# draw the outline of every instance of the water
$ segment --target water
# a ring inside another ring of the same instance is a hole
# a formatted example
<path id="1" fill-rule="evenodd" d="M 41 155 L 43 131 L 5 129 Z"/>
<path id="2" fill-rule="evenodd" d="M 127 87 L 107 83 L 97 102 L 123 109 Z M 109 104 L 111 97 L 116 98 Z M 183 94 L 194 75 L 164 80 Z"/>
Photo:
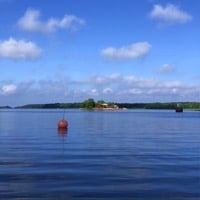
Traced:
<path id="1" fill-rule="evenodd" d="M 59 133 L 57 130 L 57 121 L 63 117 L 63 110 L 13 110 L 0 110 L 0 199 L 24 200 L 43 199 L 111 199 L 115 200 L 122 199 L 134 199 L 141 200 L 146 199 L 159 200 L 164 199 L 175 200 L 200 200 L 200 112 L 186 111 L 182 113 L 176 113 L 172 111 L 138 110 L 116 111 L 92 111 L 66 110 L 65 116 L 69 123 L 69 127 L 67 133 Z"/>

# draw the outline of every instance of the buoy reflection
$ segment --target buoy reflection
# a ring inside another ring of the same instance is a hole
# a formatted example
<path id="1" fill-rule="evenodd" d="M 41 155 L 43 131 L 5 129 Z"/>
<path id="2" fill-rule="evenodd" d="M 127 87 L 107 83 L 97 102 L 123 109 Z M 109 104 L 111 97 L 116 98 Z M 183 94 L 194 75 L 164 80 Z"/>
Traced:
<path id="1" fill-rule="evenodd" d="M 65 149 L 66 141 L 68 130 L 67 128 L 59 128 L 57 129 L 58 137 L 61 139 L 62 143 L 62 152 L 63 158 L 64 160 Z"/>
<path id="2" fill-rule="evenodd" d="M 58 128 L 58 131 L 57 131 L 59 135 L 66 135 L 68 131 L 68 129 L 66 128 Z"/>

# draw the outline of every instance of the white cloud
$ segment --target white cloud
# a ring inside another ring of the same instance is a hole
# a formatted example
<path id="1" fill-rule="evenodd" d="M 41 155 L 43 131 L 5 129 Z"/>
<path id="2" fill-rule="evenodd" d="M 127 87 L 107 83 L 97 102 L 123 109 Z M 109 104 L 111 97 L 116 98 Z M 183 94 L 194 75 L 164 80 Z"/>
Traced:
<path id="1" fill-rule="evenodd" d="M 104 88 L 102 92 L 104 94 L 109 94 L 113 93 L 113 89 L 111 88 Z"/>
<path id="2" fill-rule="evenodd" d="M 200 86 L 187 83 L 180 82 L 175 80 L 173 81 L 162 81 L 157 79 L 143 78 L 145 77 L 130 76 L 118 75 L 116 78 L 111 80 L 112 75 L 108 75 L 100 77 L 102 81 L 97 84 L 95 79 L 85 78 L 86 81 L 79 80 L 81 81 L 70 80 L 67 78 L 61 80 L 59 79 L 49 79 L 37 81 L 25 81 L 17 83 L 13 83 L 0 81 L 0 105 L 10 105 L 11 101 L 12 104 L 19 105 L 31 103 L 66 102 L 79 102 L 83 101 L 88 98 L 93 98 L 96 100 L 104 99 L 105 101 L 116 102 L 158 102 L 181 101 L 199 101 L 200 95 Z M 15 95 L 17 98 L 11 98 L 11 95 Z"/>
<path id="3" fill-rule="evenodd" d="M 153 9 L 150 14 L 150 18 L 158 20 L 162 22 L 166 22 L 170 24 L 180 23 L 184 23 L 188 22 L 192 20 L 192 16 L 185 12 L 181 10 L 176 6 L 172 4 L 165 5 L 167 6 L 165 7 L 161 5 L 157 4 L 155 5 L 154 5 Z"/>
<path id="4" fill-rule="evenodd" d="M 17 86 L 13 84 L 6 84 L 8 85 L 3 85 L 0 90 L 0 94 L 5 95 L 9 95 L 15 93 L 15 92 L 17 88 Z"/>
<path id="5" fill-rule="evenodd" d="M 129 89 L 128 92 L 130 94 L 132 94 L 137 95 L 142 93 L 142 90 L 137 88 L 131 88 L 133 89 Z"/>
<path id="6" fill-rule="evenodd" d="M 127 76 L 123 77 L 123 83 L 129 86 L 133 86 L 132 85 L 136 86 L 140 88 L 149 88 L 158 87 L 163 84 L 162 83 L 162 82 L 159 81 L 155 79 L 149 78 L 138 77 L 132 76 Z"/>
<path id="7" fill-rule="evenodd" d="M 114 81 L 119 79 L 120 75 L 119 73 L 113 73 L 113 74 L 102 76 L 93 75 L 84 81 L 89 83 L 92 82 L 99 85 L 102 84 L 108 84 L 113 82 Z"/>
<path id="8" fill-rule="evenodd" d="M 92 88 L 92 89 L 88 91 L 88 95 L 97 96 L 99 95 L 98 90 L 94 88 Z"/>
<path id="9" fill-rule="evenodd" d="M 150 51 L 151 45 L 147 42 L 137 42 L 139 43 L 135 43 L 128 46 L 124 46 L 120 48 L 109 47 L 102 50 L 101 53 L 104 57 L 111 60 L 115 60 L 120 61 L 118 60 L 136 59 L 145 56 Z"/>
<path id="10" fill-rule="evenodd" d="M 130 76 L 132 75 L 124 77 L 123 78 L 124 82 L 128 83 L 126 84 L 131 84 L 137 82 L 138 80 L 138 78 L 134 76 Z"/>
<path id="11" fill-rule="evenodd" d="M 119 78 L 121 76 L 120 73 L 114 73 L 107 76 L 110 80 L 115 80 Z"/>
<path id="12" fill-rule="evenodd" d="M 172 66 L 168 64 L 166 64 L 162 65 L 159 69 L 158 67 L 157 73 L 162 74 L 170 73 L 175 71 L 174 67 L 172 67 Z"/>
<path id="13" fill-rule="evenodd" d="M 12 39 L 14 38 L 9 38 L 9 39 L 4 41 L 0 41 L 0 56 L 3 57 L 15 60 L 33 60 L 39 57 L 40 57 L 42 51 L 37 45 L 30 41 L 18 40 Z"/>
<path id="14" fill-rule="evenodd" d="M 66 15 L 61 19 L 53 18 L 53 17 L 44 22 L 40 20 L 40 13 L 38 10 L 32 9 L 28 9 L 25 13 L 23 17 L 18 20 L 18 26 L 22 29 L 26 31 L 35 32 L 47 33 L 56 31 L 58 29 L 65 29 L 63 28 L 69 29 L 73 31 L 77 30 L 78 25 L 83 25 L 85 24 L 85 20 L 82 19 L 77 17 L 74 15 Z"/>

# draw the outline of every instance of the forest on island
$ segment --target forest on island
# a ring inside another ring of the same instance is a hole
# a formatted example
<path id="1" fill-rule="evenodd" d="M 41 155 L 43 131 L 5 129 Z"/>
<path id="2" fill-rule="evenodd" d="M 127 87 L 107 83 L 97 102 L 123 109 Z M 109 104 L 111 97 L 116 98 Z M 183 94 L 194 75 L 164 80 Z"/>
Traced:
<path id="1" fill-rule="evenodd" d="M 134 109 L 175 109 L 178 103 L 183 109 L 196 110 L 200 110 L 200 102 L 164 102 L 142 103 L 127 103 L 107 102 L 103 101 L 105 100 L 100 100 L 96 101 L 92 98 L 88 98 L 90 99 L 87 99 L 82 102 L 62 103 L 57 103 L 37 104 L 29 104 L 21 106 L 15 107 L 13 108 L 21 108 L 26 109 L 24 108 L 39 109 L 64 109 L 62 108 L 69 109 L 88 109 L 92 110 L 93 109 L 99 105 L 107 103 L 106 104 L 109 106 L 117 105 L 119 108 Z M 0 108 L 11 108 L 13 107 L 7 106 L 1 106 Z"/>

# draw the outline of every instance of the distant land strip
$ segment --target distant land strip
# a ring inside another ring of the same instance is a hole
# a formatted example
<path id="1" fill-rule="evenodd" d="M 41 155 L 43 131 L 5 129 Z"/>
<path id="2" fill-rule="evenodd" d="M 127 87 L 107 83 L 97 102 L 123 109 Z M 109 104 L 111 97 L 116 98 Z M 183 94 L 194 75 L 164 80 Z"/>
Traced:
<path id="1" fill-rule="evenodd" d="M 110 104 L 116 105 L 120 108 L 133 109 L 175 109 L 177 105 L 177 104 L 182 106 L 180 107 L 183 107 L 183 109 L 195 110 L 199 110 L 200 112 L 200 102 L 170 102 L 164 103 L 157 102 L 153 103 L 107 103 Z M 8 106 L 0 106 L 0 109 L 65 109 L 80 109 L 82 108 L 87 109 L 87 107 L 85 107 L 84 108 L 83 103 L 79 102 L 77 103 L 57 103 L 37 104 L 29 104 L 21 106 L 14 107 Z M 95 104 L 92 108 L 91 106 L 90 109 L 91 109 L 95 108 Z"/>

